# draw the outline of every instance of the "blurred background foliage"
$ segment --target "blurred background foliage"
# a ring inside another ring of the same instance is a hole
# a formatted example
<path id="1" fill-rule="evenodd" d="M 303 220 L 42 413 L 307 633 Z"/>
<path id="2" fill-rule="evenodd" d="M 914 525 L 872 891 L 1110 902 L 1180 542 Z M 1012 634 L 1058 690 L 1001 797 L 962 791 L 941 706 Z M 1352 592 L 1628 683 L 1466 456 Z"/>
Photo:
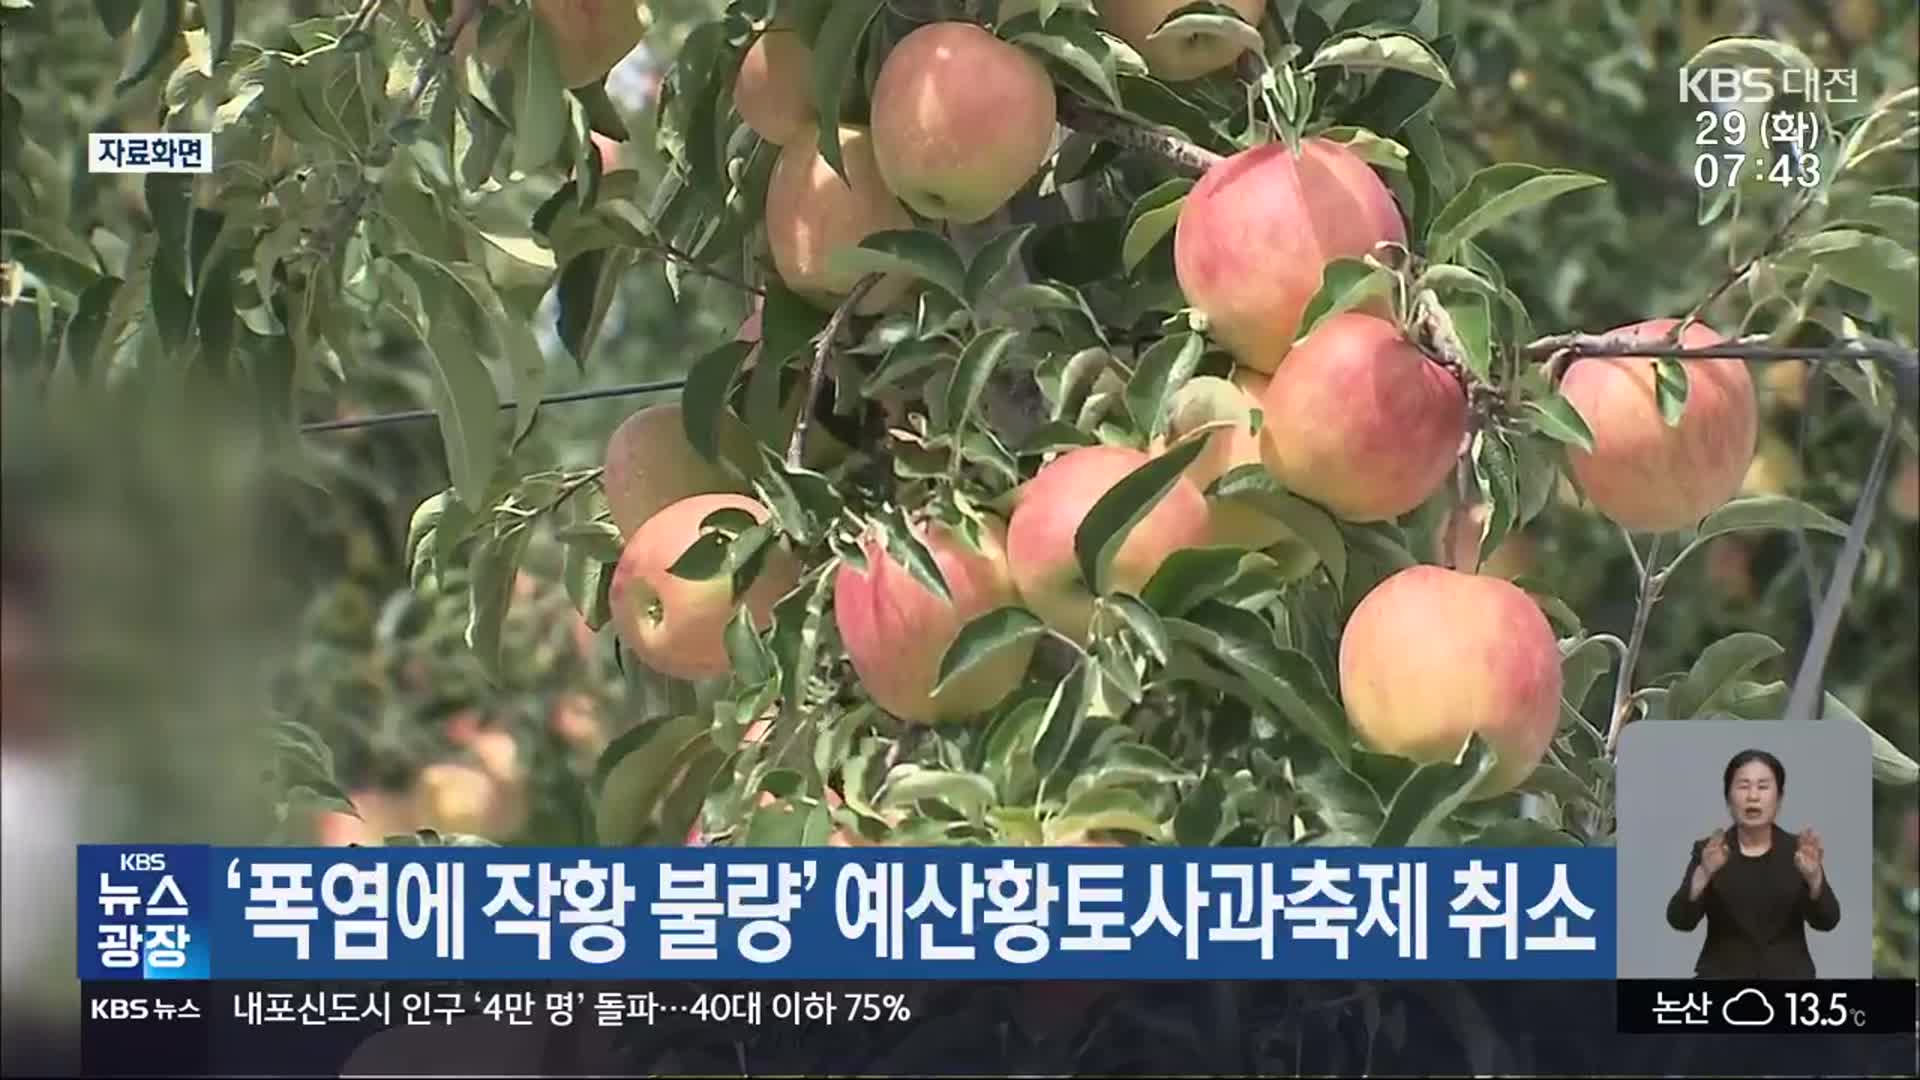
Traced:
<path id="1" fill-rule="evenodd" d="M 40 787 L 10 778 L 6 810 L 8 1007 L 30 971 L 41 1002 L 62 1017 L 71 999 L 71 873 L 14 881 L 37 836 L 51 858 L 85 840 L 343 841 L 362 825 L 314 805 L 275 805 L 270 792 L 289 745 L 325 758 L 376 834 L 425 826 L 484 833 L 501 842 L 573 842 L 580 824 L 576 777 L 603 743 L 641 715 L 649 688 L 617 662 L 610 633 L 588 633 L 566 597 L 558 550 L 534 549 L 516 588 L 501 682 L 489 681 L 465 645 L 466 595 L 457 580 L 411 590 L 404 548 L 413 508 L 448 484 L 441 440 L 431 420 L 282 439 L 182 379 L 178 396 L 96 390 L 81 410 L 42 410 L 55 360 L 36 346 L 49 310 L 27 295 L 0 309 L 0 370 L 5 375 L 6 751 L 17 762 L 61 762 Z M 1756 32 L 1794 41 L 1824 66 L 1858 69 L 1862 100 L 1914 80 L 1920 11 L 1905 0 L 1642 0 L 1442 4 L 1457 84 L 1433 113 L 1461 175 L 1493 159 L 1578 168 L 1609 179 L 1603 193 L 1521 218 L 1482 238 L 1544 331 L 1595 330 L 1686 309 L 1766 223 L 1753 215 L 1696 226 L 1692 108 L 1678 102 L 1677 67 L 1714 36 Z M 0 2 L 0 82 L 20 104 L 0 201 L 0 257 L 23 229 L 19 184 L 55 201 L 73 230 L 103 249 L 150 227 L 138 183 L 80 168 L 88 131 L 154 129 L 163 79 L 114 95 L 125 57 L 90 2 L 39 0 L 31 8 Z M 1904 453 L 1905 505 L 1881 514 L 1829 672 L 1829 688 L 1909 755 L 1920 741 L 1920 590 L 1910 447 Z M 1790 647 L 1765 678 L 1786 678 L 1817 591 L 1790 533 L 1730 536 L 1673 582 L 1651 628 L 1643 676 L 1686 669 L 1704 644 L 1738 628 L 1762 631 Z M 625 275 L 606 330 L 585 365 L 561 347 L 542 308 L 550 390 L 613 386 L 680 375 L 692 358 L 733 334 L 748 310 L 737 290 L 691 277 L 671 283 L 661 261 L 645 261 Z M 1856 401 L 1801 365 L 1784 362 L 1759 373 L 1768 433 L 1749 488 L 1792 494 L 1844 519 L 1852 516 L 1878 430 Z M 1591 515 L 1549 510 L 1509 555 L 1580 612 L 1591 630 L 1624 633 L 1633 609 L 1632 568 L 1616 534 Z M 1877 787 L 1878 971 L 1912 976 L 1919 967 L 1914 788 Z M 621 162 L 650 186 L 664 171 L 650 139 L 652 95 L 686 30 L 724 5 L 678 0 L 654 5 L 654 29 L 608 84 L 633 135 Z M 303 419 L 321 420 L 427 406 L 430 379 L 414 350 L 372 338 L 344 375 L 303 394 Z M 523 470 L 597 465 L 609 431 L 644 399 L 618 398 L 547 408 L 517 453 Z M 268 42 L 298 19 L 344 10 L 344 0 L 249 0 L 239 37 Z M 472 766 L 443 798 L 413 799 L 421 769 L 437 762 Z M 28 904 L 52 912 L 38 929 L 15 925 Z M 523 191 L 529 211 L 547 191 Z"/>

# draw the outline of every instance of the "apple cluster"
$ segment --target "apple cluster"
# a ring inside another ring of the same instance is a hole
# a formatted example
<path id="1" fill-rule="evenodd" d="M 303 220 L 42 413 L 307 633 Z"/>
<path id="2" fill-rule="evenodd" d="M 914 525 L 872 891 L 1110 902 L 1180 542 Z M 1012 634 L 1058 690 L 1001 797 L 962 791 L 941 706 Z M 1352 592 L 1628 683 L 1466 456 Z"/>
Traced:
<path id="1" fill-rule="evenodd" d="M 968 622 L 1006 606 L 1023 606 L 1060 637 L 1087 643 L 1098 602 L 1075 557 L 1075 532 L 1102 496 L 1155 456 L 1199 438 L 1207 445 L 1122 542 L 1102 587 L 1136 595 L 1175 551 L 1215 545 L 1268 553 L 1296 577 L 1313 570 L 1319 556 L 1257 500 L 1216 493 L 1216 480 L 1257 464 L 1281 488 L 1352 524 L 1397 520 L 1439 494 L 1469 443 L 1470 407 L 1461 379 L 1415 344 L 1383 300 L 1332 315 L 1299 333 L 1328 263 L 1407 244 L 1407 225 L 1393 193 L 1361 156 L 1335 140 L 1311 138 L 1244 149 L 1209 168 L 1183 201 L 1172 242 L 1177 283 L 1211 339 L 1235 360 L 1231 376 L 1192 378 L 1171 396 L 1166 436 L 1144 450 L 1106 445 L 1072 449 L 1049 460 L 1016 494 L 1009 516 L 966 531 L 926 518 L 911 526 L 942 572 L 949 596 L 937 596 L 875 537 L 866 540 L 864 566 L 843 563 L 834 584 L 834 617 L 850 663 L 871 700 L 900 719 L 927 724 L 979 715 L 1004 700 L 1027 675 L 1035 643 L 1026 636 L 940 686 L 940 661 Z M 858 279 L 829 260 L 878 231 L 915 228 L 915 217 L 965 224 L 986 220 L 1038 172 L 1056 141 L 1055 85 L 1035 56 L 970 22 L 939 22 L 909 32 L 881 62 L 868 126 L 840 126 L 841 172 L 822 158 L 808 86 L 809 50 L 796 31 L 777 24 L 758 36 L 739 72 L 733 99 L 745 123 L 782 149 L 768 187 L 765 220 L 775 271 L 792 291 L 827 308 L 842 303 Z M 1424 762 L 1450 761 L 1478 733 L 1497 759 L 1477 798 L 1512 790 L 1542 759 L 1561 719 L 1561 655 L 1552 627 L 1531 595 L 1497 573 L 1420 565 L 1393 574 L 1359 601 L 1339 642 L 1339 689 L 1354 734 L 1371 749 Z M 802 572 L 788 552 L 773 546 L 753 584 L 736 597 L 730 579 L 687 580 L 668 571 L 721 510 L 768 518 L 728 472 L 687 445 L 677 405 L 637 412 L 612 436 L 604 479 L 625 546 L 611 589 L 619 635 L 654 670 L 692 680 L 726 673 L 725 627 L 741 604 L 763 628 Z M 1593 450 L 1569 450 L 1569 470 L 1594 509 L 1630 531 L 1688 528 L 1736 495 L 1755 453 L 1758 400 L 1742 361 L 1689 363 L 1690 389 L 1678 421 L 1662 414 L 1653 362 L 1643 358 L 1587 358 L 1568 368 L 1561 389 L 1593 433 Z M 1147 39 L 1177 2 L 1101 4 L 1102 18 L 1165 78 L 1190 78 L 1232 63 L 1238 51 L 1211 37 Z M 1442 526 L 1442 549 L 1477 552 L 1485 510 L 1462 508 Z M 908 295 L 913 280 L 895 275 L 867 292 L 855 313 L 878 314 Z M 1650 320 L 1613 332 L 1651 342 L 1679 328 L 1674 320 Z M 751 451 L 751 432 L 723 429 L 723 456 Z M 1698 323 L 1684 328 L 1683 346 L 1721 340 Z"/>

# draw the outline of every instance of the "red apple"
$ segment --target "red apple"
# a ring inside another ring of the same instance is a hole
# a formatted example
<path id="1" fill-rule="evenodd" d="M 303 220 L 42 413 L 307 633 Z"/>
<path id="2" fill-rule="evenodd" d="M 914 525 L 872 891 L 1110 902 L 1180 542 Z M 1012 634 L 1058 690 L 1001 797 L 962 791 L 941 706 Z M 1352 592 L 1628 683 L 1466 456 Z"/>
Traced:
<path id="1" fill-rule="evenodd" d="M 1482 800 L 1511 790 L 1527 777 L 1543 758 L 1559 723 L 1562 687 L 1561 656 L 1553 630 L 1533 597 L 1509 581 L 1419 564 L 1391 575 L 1363 598 L 1344 628 L 1339 649 L 1339 684 L 1350 723 L 1359 740 L 1374 751 L 1429 764 L 1453 760 L 1477 732 L 1497 758 L 1494 770 L 1471 797 Z"/>
<path id="2" fill-rule="evenodd" d="M 1081 523 L 1103 495 L 1151 459 L 1143 452 L 1114 445 L 1072 449 L 1043 466 L 1029 483 L 1009 523 L 1007 550 L 1013 578 L 1026 607 L 1056 631 L 1083 643 L 1089 639 L 1095 599 L 1077 561 L 1073 539 Z M 1183 475 L 1132 530 L 1109 564 L 1109 588 L 1138 594 L 1172 552 L 1208 543 L 1209 519 L 1205 496 Z"/>
<path id="3" fill-rule="evenodd" d="M 1324 265 L 1338 257 L 1363 257 L 1382 241 L 1406 242 L 1405 227 L 1392 193 L 1364 161 L 1341 144 L 1309 138 L 1296 158 L 1284 144 L 1272 143 L 1239 152 L 1210 168 L 1185 198 L 1175 229 L 1174 256 L 1177 279 L 1188 303 L 1207 317 L 1209 334 L 1232 352 L 1241 365 L 1272 373 L 1292 347 L 1307 305 L 1319 288 Z M 1377 302 L 1365 310 L 1386 313 Z"/>
<path id="4" fill-rule="evenodd" d="M 744 604 L 760 628 L 770 623 L 772 606 L 798 583 L 799 566 L 784 546 L 769 550 L 761 570 L 743 596 L 735 596 L 731 576 L 725 573 L 709 580 L 688 580 L 668 572 L 703 534 L 703 522 L 713 513 L 728 509 L 743 510 L 762 523 L 770 516 L 763 504 L 738 494 L 703 494 L 679 500 L 648 519 L 627 541 L 609 591 L 615 629 L 624 644 L 654 671 L 687 681 L 726 675 L 730 665 L 724 642 L 725 628 L 737 607 Z"/>
<path id="5" fill-rule="evenodd" d="M 1294 350 L 1270 381 L 1263 399 L 1263 459 L 1269 471 L 1282 486 L 1351 522 L 1390 520 L 1417 507 L 1437 491 L 1451 475 L 1466 435 L 1469 410 L 1459 381 L 1405 339 L 1393 322 L 1349 311 L 1323 321 Z"/>
<path id="6" fill-rule="evenodd" d="M 921 724 L 976 715 L 996 705 L 1022 681 L 1036 642 L 1001 649 L 935 694 L 942 657 L 968 622 L 993 610 L 1021 603 L 1007 564 L 1004 529 L 994 522 L 982 526 L 981 549 L 975 550 L 952 526 L 917 524 L 914 531 L 936 562 L 951 596 L 951 602 L 931 591 L 890 555 L 877 535 L 865 543 L 866 570 L 844 563 L 836 574 L 834 611 L 841 638 L 858 679 L 875 702 L 894 716 Z"/>
<path id="7" fill-rule="evenodd" d="M 1560 388 L 1593 432 L 1595 451 L 1568 448 L 1569 468 L 1596 511 L 1633 532 L 1663 532 L 1690 528 L 1738 494 L 1757 451 L 1759 401 L 1746 363 L 1738 359 L 1686 360 L 1689 390 L 1679 425 L 1669 427 L 1659 411 L 1654 360 L 1642 357 L 1585 357 L 1571 364 Z M 1678 320 L 1658 319 L 1619 328 L 1604 335 L 1638 342 L 1662 340 Z M 1683 347 L 1703 347 L 1721 343 L 1721 335 L 1696 322 L 1679 340 Z"/>

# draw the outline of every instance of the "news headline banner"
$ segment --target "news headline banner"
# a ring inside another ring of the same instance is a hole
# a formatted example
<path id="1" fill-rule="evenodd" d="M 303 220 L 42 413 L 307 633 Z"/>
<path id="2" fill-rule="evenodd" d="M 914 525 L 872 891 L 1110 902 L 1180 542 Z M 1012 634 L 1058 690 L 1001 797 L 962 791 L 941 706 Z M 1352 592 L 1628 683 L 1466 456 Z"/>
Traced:
<path id="1" fill-rule="evenodd" d="M 1615 863 L 1612 849 L 1347 849 L 993 848 L 779 849 L 271 848 L 82 846 L 79 855 L 79 973 L 82 980 L 467 979 L 1613 979 L 1615 972 Z"/>

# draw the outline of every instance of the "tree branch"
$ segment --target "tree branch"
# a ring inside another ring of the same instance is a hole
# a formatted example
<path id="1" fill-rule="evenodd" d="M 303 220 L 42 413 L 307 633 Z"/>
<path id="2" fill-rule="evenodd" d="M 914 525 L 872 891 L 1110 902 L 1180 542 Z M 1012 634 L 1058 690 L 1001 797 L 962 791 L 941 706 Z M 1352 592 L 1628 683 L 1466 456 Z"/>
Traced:
<path id="1" fill-rule="evenodd" d="M 813 361 L 799 414 L 784 457 L 788 469 L 799 469 L 801 465 L 805 439 L 814 405 L 825 377 L 825 370 L 835 342 L 845 322 L 866 294 L 882 280 L 882 274 L 870 273 L 861 278 L 834 311 L 817 339 Z"/>
<path id="2" fill-rule="evenodd" d="M 1802 360 L 1807 362 L 1872 360 L 1891 370 L 1897 393 L 1909 411 L 1920 410 L 1920 350 L 1874 338 L 1859 338 L 1843 345 L 1815 346 L 1784 346 L 1764 343 L 1764 338 L 1747 338 L 1710 346 L 1688 347 L 1607 335 L 1565 334 L 1539 338 L 1523 347 L 1523 352 L 1532 359 L 1548 359 L 1550 383 L 1557 385 L 1572 361 L 1584 357 L 1636 357 L 1682 359 Z"/>
<path id="3" fill-rule="evenodd" d="M 1187 174 L 1198 176 L 1223 160 L 1225 156 L 1206 149 L 1179 135 L 1145 128 L 1135 122 L 1105 111 L 1070 95 L 1062 95 L 1059 104 L 1059 119 L 1064 126 L 1108 141 L 1124 148 L 1142 151 L 1158 156 Z"/>
<path id="4" fill-rule="evenodd" d="M 1659 568 L 1658 559 L 1662 537 L 1658 535 L 1654 537 L 1644 562 L 1640 562 L 1630 534 L 1626 538 L 1630 549 L 1635 551 L 1640 583 L 1633 622 L 1617 675 L 1605 747 L 1609 758 L 1614 754 L 1627 714 L 1633 703 L 1633 682 L 1651 615 L 1664 581 L 1664 572 Z"/>

